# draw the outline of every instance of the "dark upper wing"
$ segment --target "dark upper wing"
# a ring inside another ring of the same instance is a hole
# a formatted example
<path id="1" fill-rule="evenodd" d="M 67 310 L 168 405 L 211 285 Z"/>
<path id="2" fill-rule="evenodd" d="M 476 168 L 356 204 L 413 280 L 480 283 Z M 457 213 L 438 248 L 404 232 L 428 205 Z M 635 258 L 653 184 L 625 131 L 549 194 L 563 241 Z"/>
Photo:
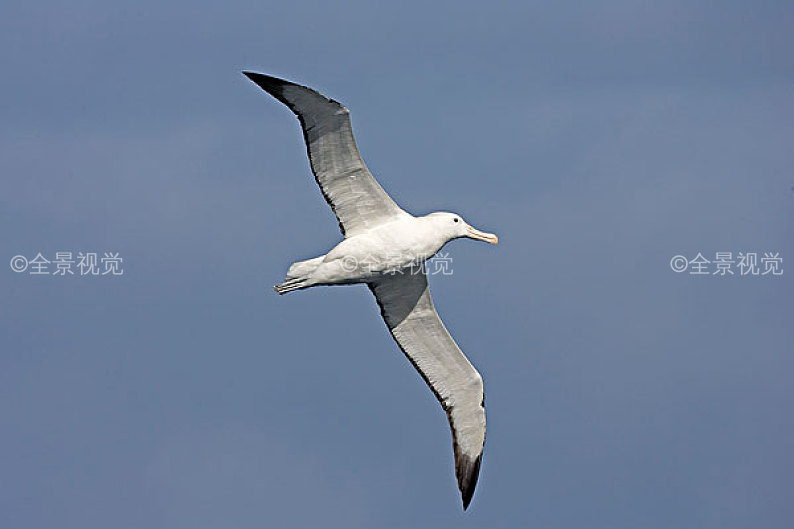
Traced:
<path id="1" fill-rule="evenodd" d="M 485 435 L 485 416 L 482 378 L 460 350 L 444 326 L 434 307 L 424 273 L 412 274 L 405 273 L 386 276 L 370 286 L 380 306 L 383 317 L 396 342 L 423 377 L 438 399 L 448 416 L 453 436 L 453 444 L 458 485 L 461 492 L 464 509 L 468 507 L 474 491 L 478 476 Z"/>
<path id="2" fill-rule="evenodd" d="M 313 89 L 263 74 L 244 72 L 245 75 L 264 90 L 289 107 L 298 117 L 302 127 L 312 170 L 325 198 L 338 218 L 342 234 L 349 237 L 394 218 L 406 214 L 395 203 L 372 176 L 361 158 L 354 139 L 348 110 L 339 103 L 322 95 Z"/>

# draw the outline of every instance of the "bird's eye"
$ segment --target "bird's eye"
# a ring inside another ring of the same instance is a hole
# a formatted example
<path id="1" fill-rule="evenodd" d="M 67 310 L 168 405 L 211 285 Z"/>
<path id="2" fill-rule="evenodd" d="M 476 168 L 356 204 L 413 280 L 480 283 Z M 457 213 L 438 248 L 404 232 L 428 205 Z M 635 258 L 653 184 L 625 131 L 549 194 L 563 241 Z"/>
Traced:
<path id="1" fill-rule="evenodd" d="M 453 222 L 457 222 L 455 223 L 459 222 L 459 219 L 457 218 L 452 219 L 455 221 Z"/>

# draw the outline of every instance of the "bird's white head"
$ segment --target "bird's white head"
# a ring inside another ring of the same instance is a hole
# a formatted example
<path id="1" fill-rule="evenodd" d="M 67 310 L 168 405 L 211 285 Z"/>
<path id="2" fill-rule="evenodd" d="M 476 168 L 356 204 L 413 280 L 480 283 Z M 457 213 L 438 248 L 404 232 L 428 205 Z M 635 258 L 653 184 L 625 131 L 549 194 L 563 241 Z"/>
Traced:
<path id="1" fill-rule="evenodd" d="M 458 214 L 446 212 L 436 212 L 426 216 L 432 222 L 435 230 L 446 237 L 447 240 L 466 237 L 494 244 L 498 244 L 498 237 L 494 234 L 481 231 L 476 229 L 463 220 L 463 218 Z"/>

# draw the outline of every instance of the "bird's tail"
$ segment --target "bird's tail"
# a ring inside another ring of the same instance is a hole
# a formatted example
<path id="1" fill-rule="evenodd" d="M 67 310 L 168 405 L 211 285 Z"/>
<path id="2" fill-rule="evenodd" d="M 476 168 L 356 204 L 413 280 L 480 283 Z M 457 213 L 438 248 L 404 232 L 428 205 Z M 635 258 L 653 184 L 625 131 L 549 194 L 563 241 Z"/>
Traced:
<path id="1" fill-rule="evenodd" d="M 325 257 L 324 255 L 311 259 L 297 262 L 292 264 L 288 270 L 285 282 L 274 287 L 277 293 L 281 295 L 293 291 L 312 286 L 309 281 L 311 275 L 322 263 Z"/>
<path id="2" fill-rule="evenodd" d="M 286 281 L 299 278 L 306 278 L 314 272 L 319 265 L 323 262 L 325 255 L 303 261 L 299 261 L 292 264 L 287 272 Z"/>

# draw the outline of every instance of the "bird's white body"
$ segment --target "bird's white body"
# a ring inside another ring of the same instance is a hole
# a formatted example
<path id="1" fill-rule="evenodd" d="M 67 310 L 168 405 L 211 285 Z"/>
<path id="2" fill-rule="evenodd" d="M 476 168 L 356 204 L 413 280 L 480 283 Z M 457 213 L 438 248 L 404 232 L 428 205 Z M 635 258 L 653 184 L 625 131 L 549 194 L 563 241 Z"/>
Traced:
<path id="1" fill-rule="evenodd" d="M 308 261 L 313 264 L 288 273 L 287 281 L 300 280 L 295 289 L 319 285 L 351 284 L 372 281 L 385 274 L 419 273 L 423 263 L 434 255 L 451 239 L 466 236 L 465 232 L 470 228 L 460 217 L 451 213 L 436 213 L 416 218 L 409 214 L 343 240 L 325 255 Z"/>

